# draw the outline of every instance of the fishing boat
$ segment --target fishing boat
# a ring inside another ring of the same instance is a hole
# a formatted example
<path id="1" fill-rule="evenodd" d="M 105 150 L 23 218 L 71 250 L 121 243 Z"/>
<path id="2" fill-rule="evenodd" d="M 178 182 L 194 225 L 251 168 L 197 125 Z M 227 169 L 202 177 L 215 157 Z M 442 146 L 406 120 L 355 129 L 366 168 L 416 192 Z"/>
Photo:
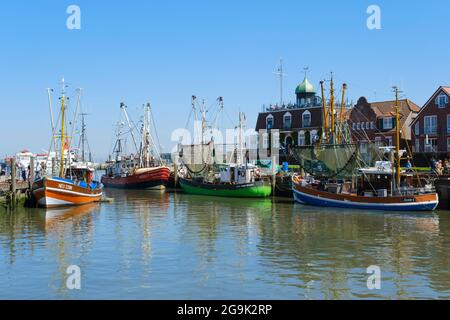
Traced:
<path id="1" fill-rule="evenodd" d="M 106 173 L 101 180 L 103 185 L 107 188 L 136 189 L 151 189 L 164 190 L 169 181 L 170 175 L 170 168 L 164 165 L 158 149 L 155 144 L 150 131 L 151 113 L 151 107 L 149 103 L 144 106 L 144 117 L 142 125 L 140 146 L 138 147 L 134 132 L 134 127 L 131 122 L 127 112 L 127 108 L 125 104 L 121 103 L 120 107 L 125 117 L 129 133 L 131 133 L 132 140 L 136 150 L 136 154 L 124 155 L 124 142 L 122 128 L 122 122 L 118 125 L 116 142 L 114 147 L 115 159 L 108 162 L 106 169 Z"/>
<path id="2" fill-rule="evenodd" d="M 93 180 L 94 168 L 80 162 L 72 162 L 71 143 L 73 139 L 73 135 L 80 104 L 80 90 L 79 93 L 77 106 L 72 123 L 72 134 L 69 135 L 67 131 L 67 108 L 66 104 L 67 98 L 65 93 L 66 85 L 64 79 L 62 79 L 62 93 L 60 99 L 61 102 L 59 119 L 61 123 L 59 134 L 57 134 L 57 127 L 54 125 L 52 111 L 51 114 L 52 130 L 53 134 L 50 150 L 54 147 L 56 151 L 59 139 L 59 152 L 57 152 L 59 160 L 59 176 L 42 176 L 34 182 L 32 186 L 32 194 L 38 206 L 46 208 L 80 205 L 99 201 L 102 196 L 102 188 L 101 184 Z M 51 100 L 49 95 L 49 102 Z M 50 103 L 50 110 L 52 110 Z"/>
<path id="3" fill-rule="evenodd" d="M 253 164 L 249 163 L 248 159 L 244 155 L 244 148 L 243 134 L 245 115 L 240 112 L 239 137 L 239 141 L 230 154 L 233 160 L 227 162 L 227 154 L 226 150 L 221 150 L 220 154 L 225 155 L 224 159 L 220 159 L 216 152 L 223 146 L 216 145 L 213 136 L 207 144 L 205 140 L 206 116 L 206 111 L 202 103 L 201 113 L 202 115 L 202 122 L 201 143 L 196 145 L 180 146 L 180 160 L 184 170 L 179 180 L 180 185 L 184 192 L 191 194 L 202 195 L 228 197 L 253 198 L 262 198 L 270 196 L 272 192 L 272 187 L 261 175 L 260 168 Z M 219 110 L 223 110 L 223 98 L 219 97 Z M 195 97 L 194 95 L 192 103 L 194 112 L 196 111 L 195 102 Z"/>
<path id="4" fill-rule="evenodd" d="M 395 87 L 396 97 L 396 118 L 397 138 L 395 147 L 384 147 L 385 153 L 389 154 L 389 161 L 377 161 L 374 167 L 361 166 L 358 155 L 358 149 L 354 144 L 346 143 L 336 144 L 333 138 L 336 134 L 336 130 L 331 130 L 330 135 L 331 143 L 327 145 L 315 146 L 308 149 L 296 149 L 294 154 L 300 160 L 305 170 L 310 173 L 304 177 L 297 175 L 293 177 L 293 192 L 295 201 L 299 203 L 324 207 L 334 207 L 354 209 L 396 211 L 433 211 L 438 205 L 438 196 L 431 184 L 423 186 L 413 186 L 407 174 L 401 170 L 400 161 L 406 151 L 400 150 L 399 139 L 400 134 L 399 130 L 398 91 Z M 352 176 L 358 179 L 348 179 Z"/>
<path id="5" fill-rule="evenodd" d="M 180 178 L 180 186 L 185 192 L 191 194 L 215 196 L 228 197 L 235 197 L 252 198 L 267 197 L 271 195 L 272 189 L 270 185 L 265 181 L 260 179 L 259 170 L 256 166 L 250 165 L 240 165 L 231 164 L 220 167 L 220 174 L 211 180 L 206 179 L 202 177 L 188 179 Z"/>

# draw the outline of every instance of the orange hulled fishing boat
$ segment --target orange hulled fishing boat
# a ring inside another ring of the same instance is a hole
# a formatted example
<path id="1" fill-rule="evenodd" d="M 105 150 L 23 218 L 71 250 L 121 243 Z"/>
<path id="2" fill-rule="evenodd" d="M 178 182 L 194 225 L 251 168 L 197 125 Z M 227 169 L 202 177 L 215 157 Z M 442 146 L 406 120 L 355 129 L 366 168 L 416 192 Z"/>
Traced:
<path id="1" fill-rule="evenodd" d="M 61 127 L 59 135 L 53 121 L 52 111 L 51 118 L 53 135 L 50 149 L 55 148 L 56 154 L 58 159 L 59 175 L 55 175 L 54 172 L 49 177 L 43 176 L 34 181 L 32 188 L 32 194 L 37 205 L 44 208 L 80 205 L 95 202 L 100 200 L 102 196 L 102 188 L 101 184 L 93 180 L 94 167 L 92 163 L 84 161 L 84 149 L 82 159 L 76 159 L 73 155 L 70 146 L 73 139 L 73 134 L 80 102 L 80 96 L 78 96 L 78 102 L 74 117 L 74 121 L 71 122 L 73 127 L 71 135 L 68 135 L 66 123 L 67 119 L 66 100 L 65 90 L 66 86 L 63 78 L 62 83 L 62 94 L 60 98 L 61 104 L 59 118 Z M 84 122 L 83 124 L 83 140 L 84 138 Z M 49 102 L 51 100 L 49 90 Z M 54 171 L 56 171 L 56 160 L 55 165 Z M 56 150 L 59 145 L 60 149 Z"/>

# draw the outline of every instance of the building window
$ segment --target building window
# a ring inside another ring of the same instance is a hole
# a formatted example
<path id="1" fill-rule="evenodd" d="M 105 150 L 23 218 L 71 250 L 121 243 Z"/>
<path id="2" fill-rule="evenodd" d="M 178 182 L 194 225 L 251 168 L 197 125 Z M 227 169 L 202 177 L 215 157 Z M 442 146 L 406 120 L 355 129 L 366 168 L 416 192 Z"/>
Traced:
<path id="1" fill-rule="evenodd" d="M 420 134 L 420 122 L 417 122 L 414 127 L 414 131 L 416 136 L 419 136 Z"/>
<path id="2" fill-rule="evenodd" d="M 415 152 L 420 152 L 420 139 L 416 138 L 415 141 Z"/>
<path id="3" fill-rule="evenodd" d="M 381 147 L 381 137 L 375 137 L 375 146 L 377 147 Z"/>
<path id="4" fill-rule="evenodd" d="M 298 135 L 298 145 L 300 146 L 304 146 L 305 144 L 305 135 L 304 131 L 300 131 Z"/>
<path id="5" fill-rule="evenodd" d="M 447 133 L 450 133 L 450 115 L 447 115 Z"/>
<path id="6" fill-rule="evenodd" d="M 393 144 L 392 137 L 389 136 L 385 138 L 386 140 L 386 145 L 388 146 L 392 146 Z"/>
<path id="7" fill-rule="evenodd" d="M 353 130 L 357 129 L 356 128 L 356 123 L 353 122 L 352 127 Z"/>
<path id="8" fill-rule="evenodd" d="M 424 128 L 425 134 L 436 134 L 437 132 L 437 116 L 433 115 L 434 116 L 425 116 L 424 119 Z"/>
<path id="9" fill-rule="evenodd" d="M 425 145 L 425 152 L 437 152 L 437 138 L 428 138 Z"/>
<path id="10" fill-rule="evenodd" d="M 310 127 L 311 125 L 311 113 L 309 111 L 305 111 L 302 116 L 302 124 L 304 128 Z"/>
<path id="11" fill-rule="evenodd" d="M 265 149 L 269 148 L 269 134 L 265 133 L 263 135 L 263 149 Z"/>
<path id="12" fill-rule="evenodd" d="M 387 117 L 389 118 L 383 118 L 383 128 L 384 130 L 388 130 L 393 129 L 393 118 L 391 117 Z"/>
<path id="13" fill-rule="evenodd" d="M 370 126 L 369 122 L 366 122 L 366 130 L 370 130 Z"/>
<path id="14" fill-rule="evenodd" d="M 450 138 L 447 138 L 447 152 L 450 152 Z"/>
<path id="15" fill-rule="evenodd" d="M 269 130 L 273 129 L 274 120 L 272 115 L 268 115 L 270 116 L 267 116 L 266 121 L 266 126 L 267 130 Z"/>
<path id="16" fill-rule="evenodd" d="M 319 140 L 319 138 L 317 130 L 312 130 L 310 134 L 311 134 L 311 143 L 313 144 Z"/>
<path id="17" fill-rule="evenodd" d="M 375 129 L 375 125 L 373 121 L 370 123 L 370 126 L 373 131 Z"/>
<path id="18" fill-rule="evenodd" d="M 361 129 L 361 125 L 359 121 L 357 124 L 357 130 L 360 130 Z"/>
<path id="19" fill-rule="evenodd" d="M 440 108 L 445 108 L 448 103 L 448 96 L 442 93 L 436 98 L 435 102 L 439 109 Z"/>
<path id="20" fill-rule="evenodd" d="M 290 113 L 286 113 L 283 117 L 283 123 L 284 129 L 291 129 L 292 125 L 292 117 Z"/>

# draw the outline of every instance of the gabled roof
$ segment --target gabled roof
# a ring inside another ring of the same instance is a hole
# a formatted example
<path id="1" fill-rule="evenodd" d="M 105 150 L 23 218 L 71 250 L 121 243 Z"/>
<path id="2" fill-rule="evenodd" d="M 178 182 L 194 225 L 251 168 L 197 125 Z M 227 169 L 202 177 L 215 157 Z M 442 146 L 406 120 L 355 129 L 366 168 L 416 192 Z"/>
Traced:
<path id="1" fill-rule="evenodd" d="M 440 86 L 434 93 L 430 98 L 423 106 L 420 110 L 416 118 L 412 121 L 411 125 L 412 127 L 419 118 L 420 113 L 428 106 L 430 102 L 434 100 L 438 93 L 442 91 L 448 95 L 450 98 L 450 87 L 448 86 Z"/>
<path id="2" fill-rule="evenodd" d="M 374 102 L 370 103 L 371 107 L 374 111 L 377 117 L 390 116 L 395 116 L 395 100 L 389 100 L 391 101 Z M 419 113 L 420 109 L 417 105 L 408 99 L 399 100 L 399 112 L 402 114 L 408 114 L 411 112 Z"/>
<path id="3" fill-rule="evenodd" d="M 442 86 L 441 88 L 446 92 L 446 94 L 450 96 L 450 87 L 446 86 Z"/>

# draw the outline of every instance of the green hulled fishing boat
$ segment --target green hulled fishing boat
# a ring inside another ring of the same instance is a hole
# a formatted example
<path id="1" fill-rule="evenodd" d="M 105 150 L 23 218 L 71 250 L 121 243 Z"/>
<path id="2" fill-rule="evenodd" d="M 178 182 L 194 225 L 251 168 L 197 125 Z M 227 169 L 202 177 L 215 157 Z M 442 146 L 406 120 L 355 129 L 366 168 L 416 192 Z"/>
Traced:
<path id="1" fill-rule="evenodd" d="M 242 135 L 244 126 L 245 115 L 240 112 L 239 137 L 239 145 L 235 145 L 233 151 L 228 153 L 225 146 L 215 144 L 213 136 L 208 143 L 205 143 L 205 128 L 207 127 L 205 116 L 206 112 L 203 104 L 201 108 L 202 120 L 202 124 L 201 143 L 190 145 L 179 145 L 179 158 L 182 170 L 179 179 L 180 185 L 184 192 L 191 194 L 211 196 L 247 198 L 262 198 L 270 196 L 272 191 L 271 184 L 263 179 L 261 176 L 259 167 L 250 163 L 247 156 L 244 157 L 244 152 L 248 152 L 245 148 Z M 223 99 L 219 97 L 219 110 L 223 110 Z M 193 112 L 196 112 L 195 101 L 195 96 L 193 96 Z"/>
<path id="2" fill-rule="evenodd" d="M 235 184 L 206 183 L 202 180 L 180 179 L 180 184 L 184 192 L 191 194 L 225 197 L 259 198 L 270 196 L 272 191 L 271 185 L 263 181 L 258 181 L 253 183 Z"/>

